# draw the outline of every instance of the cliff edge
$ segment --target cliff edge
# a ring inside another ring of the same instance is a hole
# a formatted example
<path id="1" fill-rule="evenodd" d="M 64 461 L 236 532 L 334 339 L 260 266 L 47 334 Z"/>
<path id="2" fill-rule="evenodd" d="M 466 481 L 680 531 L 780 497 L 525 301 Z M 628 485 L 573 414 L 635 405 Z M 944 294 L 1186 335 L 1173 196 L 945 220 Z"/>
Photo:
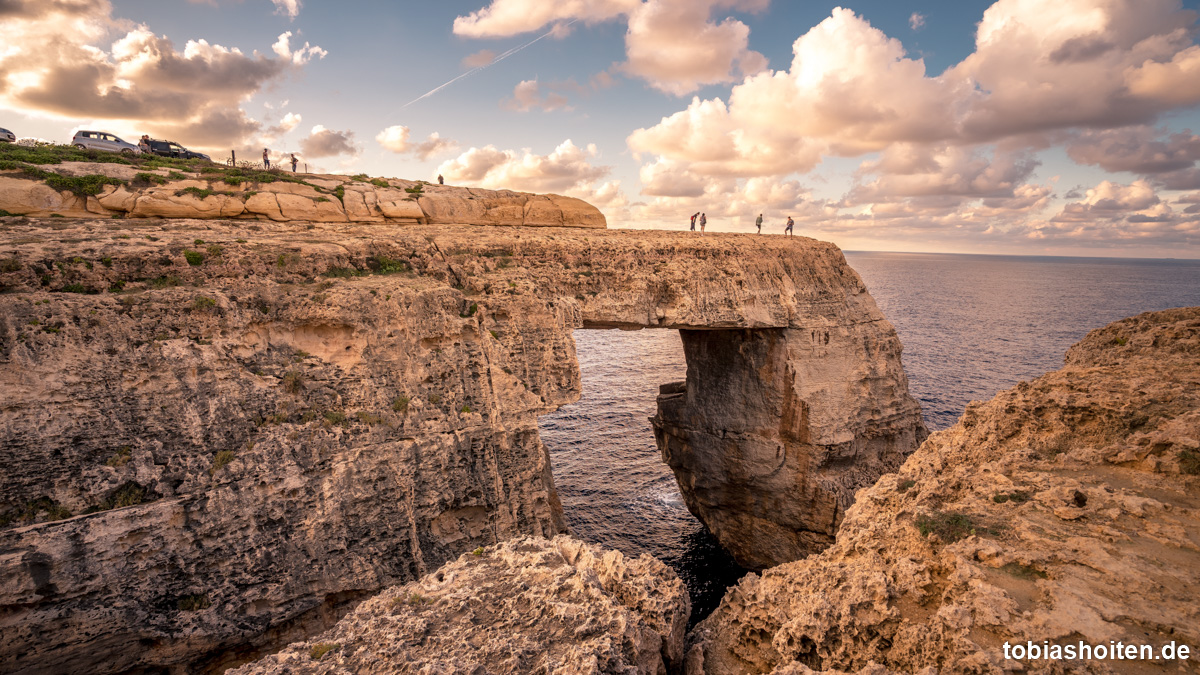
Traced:
<path id="1" fill-rule="evenodd" d="M 820 555 L 749 576 L 729 591 L 718 609 L 691 632 L 687 673 L 852 673 L 1165 672 L 1198 667 L 1195 650 L 1188 661 L 1091 661 L 1006 659 L 1003 644 L 1152 645 L 1156 657 L 1162 644 L 1200 645 L 1200 443 L 1200 307 L 1143 314 L 1094 331 L 1067 352 L 1064 368 L 1004 392 L 985 404 L 973 403 L 954 427 L 932 435 L 900 469 L 857 495 L 833 546 Z"/>

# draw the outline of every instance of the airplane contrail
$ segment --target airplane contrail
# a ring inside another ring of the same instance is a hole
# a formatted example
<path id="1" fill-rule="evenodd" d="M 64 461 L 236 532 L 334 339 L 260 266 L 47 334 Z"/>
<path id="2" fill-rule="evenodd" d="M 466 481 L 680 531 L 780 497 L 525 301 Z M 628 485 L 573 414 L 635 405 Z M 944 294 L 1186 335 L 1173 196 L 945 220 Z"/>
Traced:
<path id="1" fill-rule="evenodd" d="M 556 27 L 525 44 L 512 48 L 498 56 L 488 63 L 474 68 L 458 76 L 401 106 L 402 109 L 406 108 L 419 101 L 429 97 L 457 81 L 475 73 L 485 69 L 514 54 L 534 44 L 544 38 L 554 33 L 558 28 Z M 568 27 L 578 21 L 578 19 L 573 19 L 562 27 Z"/>

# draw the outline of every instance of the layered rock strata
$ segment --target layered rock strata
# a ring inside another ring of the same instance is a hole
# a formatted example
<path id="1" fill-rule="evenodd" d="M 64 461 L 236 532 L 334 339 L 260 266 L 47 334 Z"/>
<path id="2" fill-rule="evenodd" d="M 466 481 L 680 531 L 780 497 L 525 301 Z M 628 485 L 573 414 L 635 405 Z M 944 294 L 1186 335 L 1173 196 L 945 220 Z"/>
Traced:
<path id="1" fill-rule="evenodd" d="M 1065 368 L 1001 393 L 988 403 L 972 403 L 956 426 L 931 436 L 900 470 L 859 494 L 832 546 L 820 555 L 747 577 L 728 592 L 719 608 L 691 632 L 687 673 L 828 673 L 1193 672 L 1199 665 L 1195 650 L 1200 641 L 1200 459 L 1200 307 L 1143 314 L 1092 332 L 1066 353 Z M 1005 658 L 1004 644 L 1026 646 L 1088 645 L 1152 646 L 1154 658 L 1143 661 L 1112 658 L 1084 660 Z M 1171 643 L 1192 646 L 1192 655 L 1183 661 L 1163 659 L 1160 647 Z"/>
<path id="2" fill-rule="evenodd" d="M 418 581 L 388 589 L 361 604 L 332 629 L 261 660 L 231 671 L 230 675 L 316 675 L 320 673 L 461 673 L 579 675 L 610 673 L 656 675 L 679 671 L 690 605 L 687 589 L 669 568 L 649 555 L 630 560 L 617 551 L 604 551 L 562 535 L 551 540 L 522 538 L 468 553 Z"/>
<path id="3" fill-rule="evenodd" d="M 473 549 L 523 534 L 551 536 L 564 529 L 548 460 L 537 434 L 537 416 L 579 398 L 580 382 L 571 331 L 581 327 L 670 328 L 831 334 L 828 347 L 788 351 L 792 369 L 816 368 L 823 359 L 862 361 L 831 376 L 857 378 L 829 389 L 869 392 L 869 374 L 898 368 L 894 333 L 836 247 L 813 240 L 577 229 L 142 219 L 3 219 L 0 224 L 0 456 L 8 470 L 0 474 L 0 661 L 15 673 L 116 672 L 171 668 L 178 672 L 210 672 L 247 660 L 259 652 L 328 627 L 361 598 L 419 577 Z M 732 399 L 719 419 L 737 419 Z M 900 379 L 891 395 L 907 398 Z"/>
<path id="4" fill-rule="evenodd" d="M 44 167 L 64 176 L 104 176 L 123 184 L 103 186 L 99 194 L 89 196 L 55 188 L 19 170 L 0 171 L 0 211 L 35 217 L 80 217 L 234 219 L 343 223 L 347 222 L 413 224 L 460 224 L 513 226 L 557 226 L 605 229 L 607 222 L 598 208 L 572 197 L 440 185 L 397 179 L 368 179 L 337 175 L 251 172 L 256 179 L 223 178 L 225 169 L 215 165 L 211 173 L 190 170 L 158 169 L 143 171 L 136 167 L 109 163 L 64 162 Z"/>

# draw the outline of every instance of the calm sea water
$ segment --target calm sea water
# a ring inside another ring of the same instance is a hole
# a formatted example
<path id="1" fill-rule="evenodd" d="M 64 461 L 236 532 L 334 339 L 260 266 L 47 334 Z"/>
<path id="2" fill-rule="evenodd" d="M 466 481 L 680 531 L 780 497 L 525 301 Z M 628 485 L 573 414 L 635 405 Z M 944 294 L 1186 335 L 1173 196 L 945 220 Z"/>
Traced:
<path id="1" fill-rule="evenodd" d="M 1200 261 L 1174 261 L 848 252 L 845 257 L 863 278 L 880 307 L 895 326 L 905 348 L 904 363 L 913 395 L 919 400 L 931 431 L 952 425 L 970 400 L 989 400 L 996 392 L 1060 367 L 1065 350 L 1092 329 L 1133 314 L 1172 307 L 1200 305 Z M 551 454 L 557 486 L 570 530 L 581 539 L 633 555 L 649 552 L 673 568 L 687 584 L 694 602 L 693 621 L 705 616 L 718 604 L 726 588 L 745 574 L 686 509 L 669 468 L 662 464 L 647 417 L 655 414 L 658 384 L 685 379 L 686 367 L 678 334 L 670 330 L 614 331 L 581 330 L 574 333 L 583 381 L 582 399 L 540 419 L 541 435 Z"/>

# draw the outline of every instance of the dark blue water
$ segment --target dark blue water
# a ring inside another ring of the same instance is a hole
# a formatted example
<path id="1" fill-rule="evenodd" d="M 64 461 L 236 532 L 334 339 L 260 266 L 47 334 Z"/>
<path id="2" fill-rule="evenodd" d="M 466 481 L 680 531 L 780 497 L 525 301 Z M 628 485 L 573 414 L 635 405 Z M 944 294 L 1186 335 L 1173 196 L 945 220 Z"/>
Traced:
<path id="1" fill-rule="evenodd" d="M 970 400 L 988 400 L 1001 390 L 1060 367 L 1065 350 L 1092 329 L 1133 314 L 1172 307 L 1200 305 L 1200 261 L 1168 261 L 848 252 L 845 257 L 863 278 L 880 307 L 895 326 L 905 348 L 903 360 L 913 394 L 919 400 L 931 431 L 952 425 Z M 687 584 L 694 602 L 693 620 L 704 617 L 718 604 L 726 588 L 744 574 L 685 508 L 670 470 L 661 461 L 647 417 L 655 413 L 658 385 L 685 378 L 686 368 L 677 331 L 645 330 L 632 332 L 582 330 L 574 333 L 584 386 L 581 400 L 541 419 L 541 435 L 550 452 L 559 494 L 571 532 L 581 539 L 633 555 L 649 552 L 673 568 Z"/>

